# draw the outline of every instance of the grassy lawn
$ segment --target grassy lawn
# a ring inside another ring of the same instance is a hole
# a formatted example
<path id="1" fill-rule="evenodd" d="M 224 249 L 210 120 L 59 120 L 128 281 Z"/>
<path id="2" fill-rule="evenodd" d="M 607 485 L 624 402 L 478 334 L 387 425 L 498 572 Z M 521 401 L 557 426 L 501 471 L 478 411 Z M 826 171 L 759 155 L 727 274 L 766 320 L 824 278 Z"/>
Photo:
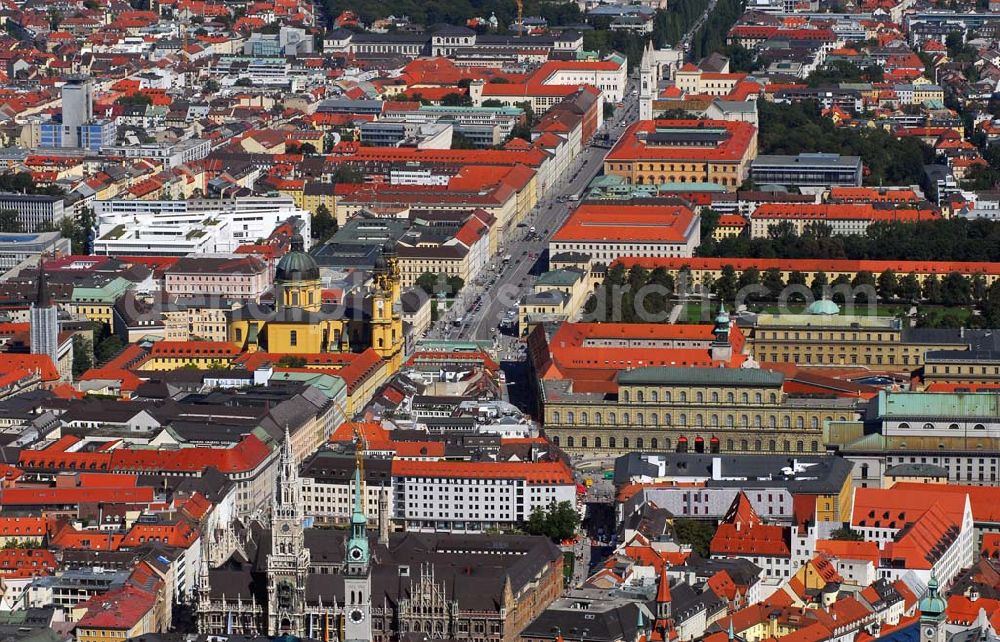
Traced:
<path id="1" fill-rule="evenodd" d="M 973 312 L 972 308 L 956 307 L 932 306 L 923 306 L 918 308 L 918 317 L 922 318 L 920 325 L 934 327 L 953 327 L 968 326 Z M 942 323 L 942 319 L 948 319 L 952 323 Z"/>

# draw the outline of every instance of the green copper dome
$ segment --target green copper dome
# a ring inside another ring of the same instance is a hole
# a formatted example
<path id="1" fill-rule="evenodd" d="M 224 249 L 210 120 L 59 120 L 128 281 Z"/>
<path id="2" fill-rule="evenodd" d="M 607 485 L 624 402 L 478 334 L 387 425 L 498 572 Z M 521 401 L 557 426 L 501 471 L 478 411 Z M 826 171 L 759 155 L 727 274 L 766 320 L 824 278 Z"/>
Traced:
<path id="1" fill-rule="evenodd" d="M 938 594 L 938 583 L 933 573 L 928 584 L 928 590 L 924 597 L 919 601 L 919 608 L 922 620 L 932 619 L 944 613 L 946 609 L 946 601 Z"/>
<path id="2" fill-rule="evenodd" d="M 840 313 L 840 309 L 838 305 L 829 299 L 823 298 L 824 299 L 817 300 L 808 306 L 807 311 L 808 314 L 819 315 L 837 315 Z"/>
<path id="3" fill-rule="evenodd" d="M 312 256 L 304 251 L 304 243 L 302 237 L 297 234 L 292 237 L 291 244 L 291 250 L 280 259 L 275 272 L 275 281 L 285 282 L 318 280 L 320 277 L 319 268 Z"/>

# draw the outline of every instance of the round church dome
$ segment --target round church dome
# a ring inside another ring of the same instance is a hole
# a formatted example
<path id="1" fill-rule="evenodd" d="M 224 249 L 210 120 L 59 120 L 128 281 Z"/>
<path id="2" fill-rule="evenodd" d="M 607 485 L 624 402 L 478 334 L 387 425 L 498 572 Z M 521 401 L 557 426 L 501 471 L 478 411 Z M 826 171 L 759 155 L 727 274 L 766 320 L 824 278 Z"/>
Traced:
<path id="1" fill-rule="evenodd" d="M 275 272 L 275 281 L 287 282 L 296 281 L 307 281 L 318 280 L 320 276 L 319 268 L 313 257 L 304 251 L 304 243 L 301 235 L 297 234 L 292 237 L 291 244 L 291 250 L 280 259 Z"/>

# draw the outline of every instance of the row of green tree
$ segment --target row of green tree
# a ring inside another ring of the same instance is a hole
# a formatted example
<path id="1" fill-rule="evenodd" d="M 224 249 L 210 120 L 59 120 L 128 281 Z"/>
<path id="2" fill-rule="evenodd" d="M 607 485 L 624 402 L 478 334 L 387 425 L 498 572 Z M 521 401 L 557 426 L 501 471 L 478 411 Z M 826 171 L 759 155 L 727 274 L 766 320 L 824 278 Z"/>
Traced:
<path id="1" fill-rule="evenodd" d="M 860 305 L 879 303 L 926 304 L 951 308 L 978 308 L 982 314 L 969 317 L 963 314 L 941 315 L 917 320 L 922 323 L 952 327 L 965 324 L 981 327 L 1000 327 L 1000 281 L 988 286 L 984 275 L 967 276 L 958 272 L 950 272 L 941 277 L 933 275 L 921 280 L 915 273 L 899 274 L 889 269 L 877 274 L 863 270 L 851 277 L 840 275 L 832 279 L 824 272 L 817 272 L 810 281 L 803 272 L 791 271 L 786 281 L 780 268 L 759 269 L 751 268 L 738 273 L 732 265 L 724 265 L 718 278 L 697 284 L 702 291 L 708 290 L 719 300 L 732 304 L 741 295 L 741 303 L 760 303 L 784 300 L 792 304 L 829 297 L 840 306 L 849 302 Z M 610 268 L 604 281 L 585 304 L 584 313 L 587 321 L 636 323 L 668 321 L 675 295 L 691 293 L 692 286 L 684 268 L 679 283 L 661 267 L 650 271 L 640 266 L 633 266 L 627 271 L 619 264 Z"/>
<path id="2" fill-rule="evenodd" d="M 817 87 L 835 85 L 839 83 L 872 83 L 883 82 L 884 74 L 882 67 L 874 65 L 862 68 L 852 62 L 841 60 L 837 60 L 829 63 L 811 73 L 806 79 L 806 83 L 811 87 Z"/>
<path id="3" fill-rule="evenodd" d="M 524 526 L 524 530 L 529 534 L 549 537 L 553 541 L 558 543 L 574 537 L 580 522 L 580 515 L 572 503 L 565 501 L 557 503 L 553 501 L 547 509 L 536 505 L 531 512 Z"/>
<path id="4" fill-rule="evenodd" d="M 857 290 L 854 303 L 874 302 L 872 298 L 885 302 L 915 303 L 920 302 L 953 307 L 985 303 L 989 289 L 982 274 L 970 278 L 958 272 L 951 272 L 942 277 L 932 275 L 921 281 L 914 273 L 898 274 L 890 269 L 877 274 L 863 270 L 856 273 L 853 278 L 841 275 L 831 280 L 825 272 L 817 272 L 809 283 L 802 272 L 791 271 L 786 282 L 779 267 L 762 270 L 750 268 L 739 273 L 730 265 L 724 265 L 719 278 L 705 285 L 722 301 L 733 301 L 740 290 L 747 288 L 749 292 L 758 291 L 748 296 L 749 301 L 778 301 L 786 287 L 794 286 L 800 300 L 804 298 L 806 288 L 815 300 L 831 293 L 834 302 L 845 303 L 844 286 Z"/>
<path id="5" fill-rule="evenodd" d="M 793 286 L 801 301 L 809 293 L 814 300 L 832 293 L 834 299 L 844 302 L 842 285 L 859 291 L 855 302 L 866 302 L 866 291 L 884 302 L 926 303 L 948 306 L 967 306 L 987 303 L 990 289 L 983 275 L 966 276 L 958 272 L 950 272 L 942 277 L 931 276 L 921 281 L 915 273 L 900 274 L 888 269 L 878 274 L 864 270 L 857 272 L 853 278 L 841 275 L 832 280 L 823 270 L 815 274 L 810 282 L 801 271 L 790 271 L 787 281 L 778 267 L 763 270 L 753 267 L 738 273 L 732 265 L 725 264 L 718 279 L 701 283 L 722 301 L 733 303 L 741 289 L 750 292 L 749 301 L 778 301 L 786 287 Z M 619 263 L 610 268 L 605 279 L 586 309 L 598 315 L 596 320 L 607 321 L 609 317 L 593 303 L 602 299 L 622 298 L 622 307 L 635 308 L 633 296 L 647 286 L 656 285 L 642 299 L 642 308 L 651 314 L 670 310 L 670 297 L 678 293 L 674 277 L 660 266 L 651 271 L 636 265 L 627 270 Z"/>
<path id="6" fill-rule="evenodd" d="M 833 235 L 829 225 L 821 222 L 806 224 L 801 235 L 796 234 L 793 226 L 785 223 L 772 226 L 767 237 L 751 238 L 746 236 L 732 237 L 719 240 L 706 236 L 697 251 L 699 256 L 714 257 L 776 258 L 792 259 L 919 260 L 991 262 L 1000 261 L 1000 222 L 984 219 L 953 218 L 912 222 L 878 222 L 871 224 L 863 234 Z"/>
<path id="7" fill-rule="evenodd" d="M 675 290 L 675 279 L 662 266 L 650 271 L 635 265 L 627 272 L 621 264 L 615 264 L 609 269 L 605 279 L 584 305 L 584 314 L 588 321 L 636 323 L 654 320 L 666 322 L 673 304 L 671 298 Z"/>
<path id="8" fill-rule="evenodd" d="M 376 19 L 391 15 L 406 16 L 414 23 L 424 25 L 448 24 L 453 25 L 464 25 L 472 17 L 488 18 L 492 14 L 497 17 L 500 32 L 506 32 L 509 26 L 517 20 L 516 0 L 323 0 L 323 6 L 329 23 L 344 11 L 353 11 L 363 23 L 369 23 Z M 583 16 L 576 2 L 551 2 L 540 0 L 524 0 L 524 16 L 541 16 L 552 26 L 575 24 L 582 22 Z"/>
<path id="9" fill-rule="evenodd" d="M 456 295 L 464 286 L 464 280 L 460 277 L 456 275 L 449 275 L 442 273 L 435 274 L 429 272 L 425 272 L 416 279 L 415 285 L 425 292 L 428 296 L 434 296 L 443 292 L 447 296 L 451 297 Z"/>
<path id="10" fill-rule="evenodd" d="M 723 50 L 725 44 L 725 40 L 730 29 L 744 11 L 743 0 L 718 0 L 717 4 L 693 37 L 691 43 L 691 53 L 696 61 L 714 52 Z"/>
<path id="11" fill-rule="evenodd" d="M 860 129 L 837 128 L 831 119 L 823 116 L 817 102 L 807 101 L 791 104 L 780 104 L 767 101 L 758 101 L 759 119 L 760 123 L 758 145 L 760 154 L 795 154 L 820 151 L 852 156 L 860 156 L 866 168 L 865 183 L 875 185 L 919 185 L 924 179 L 924 165 L 934 162 L 934 152 L 929 146 L 913 137 L 899 138 L 882 128 Z"/>

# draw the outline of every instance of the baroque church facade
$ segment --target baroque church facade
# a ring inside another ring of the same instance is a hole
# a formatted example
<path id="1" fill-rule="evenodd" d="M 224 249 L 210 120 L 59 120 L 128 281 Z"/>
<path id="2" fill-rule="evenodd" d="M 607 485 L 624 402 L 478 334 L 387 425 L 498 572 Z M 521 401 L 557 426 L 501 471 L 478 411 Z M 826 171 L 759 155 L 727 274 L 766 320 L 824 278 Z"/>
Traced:
<path id="1" fill-rule="evenodd" d="M 562 554 L 547 538 L 523 536 L 508 537 L 391 532 L 386 495 L 379 502 L 378 533 L 369 533 L 360 494 L 356 492 L 349 531 L 306 527 L 298 470 L 286 436 L 278 464 L 277 480 L 268 518 L 246 524 L 234 523 L 206 536 L 194 602 L 199 634 L 290 635 L 334 642 L 390 642 L 409 632 L 425 633 L 431 640 L 451 638 L 473 642 L 514 642 L 523 630 L 562 590 Z M 355 473 L 355 489 L 362 488 L 360 464 Z"/>
<path id="2" fill-rule="evenodd" d="M 401 275 L 395 250 L 390 244 L 382 248 L 372 273 L 372 286 L 367 295 L 355 301 L 347 300 L 341 304 L 324 303 L 320 270 L 313 257 L 304 251 L 304 241 L 299 234 L 292 238 L 292 249 L 281 258 L 275 269 L 274 308 L 252 303 L 234 310 L 230 314 L 228 331 L 229 341 L 250 352 L 261 350 L 281 354 L 308 354 L 357 352 L 372 348 L 396 370 L 401 363 L 404 343 L 401 301 Z"/>

